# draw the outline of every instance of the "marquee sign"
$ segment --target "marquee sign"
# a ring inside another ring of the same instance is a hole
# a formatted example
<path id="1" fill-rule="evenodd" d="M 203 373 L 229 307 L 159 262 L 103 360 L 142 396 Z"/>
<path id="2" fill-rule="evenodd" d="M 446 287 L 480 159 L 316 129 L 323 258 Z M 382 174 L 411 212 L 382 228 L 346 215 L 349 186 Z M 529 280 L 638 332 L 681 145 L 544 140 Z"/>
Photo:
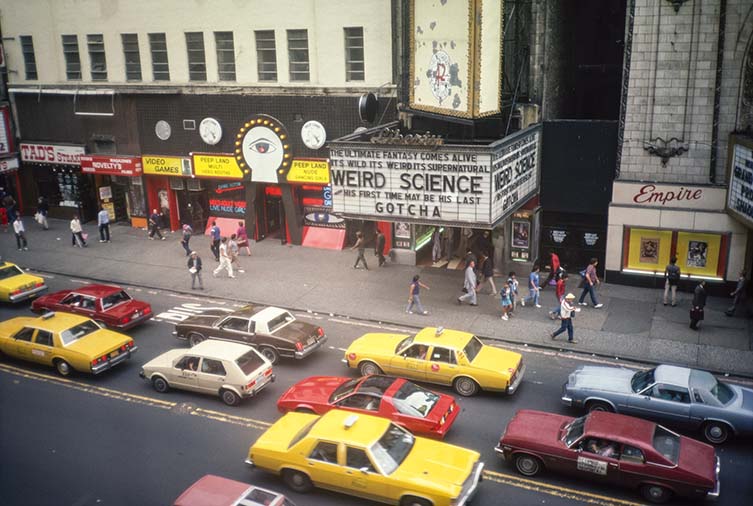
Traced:
<path id="1" fill-rule="evenodd" d="M 730 214 L 753 229 L 753 140 L 737 138 L 730 142 L 730 149 L 731 153 L 730 160 L 729 185 L 726 204 L 727 210 Z"/>
<path id="2" fill-rule="evenodd" d="M 442 146 L 435 149 L 395 146 L 378 146 L 362 142 L 333 141 L 330 145 L 330 156 L 333 211 L 344 215 L 398 221 L 437 223 L 456 223 L 490 227 L 507 217 L 538 191 L 540 127 L 534 126 L 490 145 L 481 147 L 469 146 Z"/>
<path id="3" fill-rule="evenodd" d="M 125 176 L 140 176 L 142 173 L 141 157 L 123 156 L 85 155 L 80 156 L 81 169 L 83 173 L 106 175 Z"/>

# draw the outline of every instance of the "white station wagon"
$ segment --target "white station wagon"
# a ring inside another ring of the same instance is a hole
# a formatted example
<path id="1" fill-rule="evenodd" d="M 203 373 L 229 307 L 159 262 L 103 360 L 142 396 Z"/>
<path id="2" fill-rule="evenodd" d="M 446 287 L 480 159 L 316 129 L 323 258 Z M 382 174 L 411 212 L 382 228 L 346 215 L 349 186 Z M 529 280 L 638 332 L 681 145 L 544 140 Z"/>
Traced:
<path id="1" fill-rule="evenodd" d="M 217 395 L 228 405 L 237 405 L 242 398 L 252 397 L 271 382 L 275 380 L 271 362 L 250 346 L 238 343 L 210 340 L 206 340 L 189 349 L 173 349 L 155 358 L 143 366 L 139 374 L 143 378 L 151 382 L 155 390 L 161 393 L 167 392 L 171 388 L 181 389 L 210 394 Z"/>

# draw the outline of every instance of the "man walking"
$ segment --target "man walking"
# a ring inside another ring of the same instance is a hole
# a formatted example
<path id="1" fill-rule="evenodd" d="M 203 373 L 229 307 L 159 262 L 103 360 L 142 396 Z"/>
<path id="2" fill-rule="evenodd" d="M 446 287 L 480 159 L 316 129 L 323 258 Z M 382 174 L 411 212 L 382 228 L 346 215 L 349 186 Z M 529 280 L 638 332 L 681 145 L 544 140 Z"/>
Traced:
<path id="1" fill-rule="evenodd" d="M 484 251 L 482 254 L 481 266 L 480 270 L 481 270 L 482 279 L 480 285 L 488 282 L 490 286 L 490 295 L 496 295 L 497 293 L 496 285 L 495 285 L 493 277 L 494 273 L 494 267 L 493 260 L 488 251 Z"/>
<path id="2" fill-rule="evenodd" d="M 594 308 L 599 308 L 603 307 L 603 304 L 599 303 L 595 292 L 595 286 L 600 283 L 596 270 L 598 262 L 597 258 L 591 258 L 588 267 L 585 269 L 583 279 L 584 284 L 582 292 L 579 299 L 579 305 L 585 306 L 589 305 L 584 301 L 586 294 L 590 295 Z"/>
<path id="3" fill-rule="evenodd" d="M 109 226 L 110 220 L 108 211 L 103 207 L 102 207 L 97 216 L 98 218 L 98 225 L 100 237 L 99 243 L 110 242 L 110 231 Z"/>
<path id="4" fill-rule="evenodd" d="M 533 268 L 529 276 L 529 280 L 528 284 L 529 294 L 521 300 L 521 306 L 525 307 L 526 300 L 531 302 L 538 308 L 542 307 L 539 302 L 540 292 L 540 267 L 538 264 L 534 264 Z"/>
<path id="5" fill-rule="evenodd" d="M 25 236 L 25 228 L 21 219 L 20 213 L 18 214 L 13 222 L 13 226 L 17 242 L 17 246 L 19 251 L 24 250 L 28 250 L 27 240 Z"/>
<path id="6" fill-rule="evenodd" d="M 427 315 L 428 313 L 421 304 L 420 297 L 420 289 L 423 288 L 427 290 L 431 289 L 420 281 L 420 275 L 415 275 L 410 286 L 409 291 L 408 304 L 406 308 L 406 313 L 413 314 L 414 305 L 420 314 Z"/>
<path id="7" fill-rule="evenodd" d="M 87 247 L 86 241 L 83 232 L 82 226 L 78 216 L 74 215 L 70 223 L 70 229 L 72 233 L 72 246 Z"/>
<path id="8" fill-rule="evenodd" d="M 48 230 L 49 226 L 47 218 L 49 210 L 49 204 L 47 198 L 43 196 L 39 196 L 38 201 L 37 212 L 39 216 L 38 222 L 42 226 L 43 230 Z"/>
<path id="9" fill-rule="evenodd" d="M 360 262 L 363 262 L 364 268 L 369 271 L 368 266 L 364 255 L 365 251 L 365 243 L 362 232 L 358 231 L 356 234 L 357 239 L 354 245 L 351 250 L 357 249 L 358 253 L 356 261 L 353 267 L 354 269 L 358 268 Z"/>
<path id="10" fill-rule="evenodd" d="M 160 228 L 161 217 L 156 208 L 153 211 L 149 218 L 149 224 L 150 230 L 148 235 L 150 240 L 154 240 L 154 236 L 157 235 L 161 240 L 165 240 L 161 233 Z"/>
<path id="11" fill-rule="evenodd" d="M 476 275 L 474 270 L 475 266 L 475 261 L 470 260 L 465 270 L 464 287 L 465 294 L 457 298 L 459 306 L 463 302 L 468 301 L 471 306 L 477 306 L 477 299 L 476 294 L 477 280 Z"/>
<path id="12" fill-rule="evenodd" d="M 566 282 L 568 278 L 567 272 L 558 277 L 556 284 L 556 297 L 558 304 L 549 313 L 550 319 L 554 320 L 560 315 L 562 300 L 563 302 L 565 294 L 566 286 Z"/>
<path id="13" fill-rule="evenodd" d="M 376 236 L 375 254 L 378 258 L 378 266 L 380 267 L 384 265 L 385 261 L 384 252 L 386 240 L 384 235 L 381 230 L 377 229 Z"/>
<path id="14" fill-rule="evenodd" d="M 182 237 L 181 244 L 186 252 L 186 256 L 189 256 L 192 252 L 189 246 L 190 240 L 193 233 L 192 227 L 188 224 L 183 224 L 182 229 Z"/>
<path id="15" fill-rule="evenodd" d="M 229 278 L 235 278 L 233 273 L 231 253 L 229 249 L 228 243 L 228 239 L 226 237 L 222 237 L 219 248 L 220 260 L 219 259 L 220 264 L 215 268 L 213 272 L 213 276 L 216 277 L 218 273 L 224 269 L 227 271 Z"/>
<path id="16" fill-rule="evenodd" d="M 220 253 L 219 251 L 221 238 L 221 234 L 220 229 L 217 225 L 216 221 L 213 221 L 210 230 L 210 236 L 212 242 L 210 248 L 214 256 L 216 261 L 220 261 Z"/>
<path id="17" fill-rule="evenodd" d="M 730 316 L 734 316 L 737 307 L 744 297 L 745 293 L 745 289 L 747 281 L 746 278 L 747 273 L 744 270 L 740 272 L 739 276 L 735 290 L 729 295 L 733 298 L 732 305 L 725 311 L 725 315 Z"/>
<path id="18" fill-rule="evenodd" d="M 701 280 L 694 290 L 692 305 L 690 312 L 690 328 L 694 330 L 698 330 L 698 323 L 704 319 L 704 309 L 706 302 L 707 296 L 705 288 L 706 282 L 705 280 Z"/>
<path id="19" fill-rule="evenodd" d="M 188 260 L 187 264 L 192 281 L 191 289 L 196 289 L 195 285 L 197 280 L 199 285 L 198 289 L 203 291 L 203 284 L 201 275 L 202 265 L 202 261 L 197 252 L 196 251 L 192 251 Z"/>
<path id="20" fill-rule="evenodd" d="M 671 290 L 671 303 L 672 307 L 676 307 L 676 297 L 677 289 L 681 275 L 680 267 L 676 265 L 677 259 L 674 255 L 670 259 L 670 263 L 666 266 L 664 276 L 665 274 L 665 285 L 663 297 L 663 305 L 667 307 L 670 292 Z"/>
<path id="21" fill-rule="evenodd" d="M 552 340 L 557 339 L 555 338 L 566 330 L 568 334 L 568 344 L 575 344 L 578 342 L 574 338 L 574 332 L 572 320 L 573 312 L 577 312 L 581 310 L 575 307 L 574 304 L 575 296 L 570 292 L 563 300 L 561 304 L 560 313 L 561 323 L 560 328 L 556 331 L 549 334 Z"/>

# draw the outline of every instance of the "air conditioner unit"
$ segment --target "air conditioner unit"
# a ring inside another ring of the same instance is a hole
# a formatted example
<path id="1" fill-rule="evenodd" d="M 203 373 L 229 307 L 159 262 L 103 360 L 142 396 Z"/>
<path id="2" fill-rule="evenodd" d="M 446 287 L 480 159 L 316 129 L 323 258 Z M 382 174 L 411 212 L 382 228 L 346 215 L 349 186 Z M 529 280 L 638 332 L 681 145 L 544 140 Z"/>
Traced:
<path id="1" fill-rule="evenodd" d="M 184 179 L 179 177 L 170 177 L 169 180 L 169 185 L 171 190 L 181 191 L 185 189 L 185 186 Z"/>
<path id="2" fill-rule="evenodd" d="M 199 191 L 204 190 L 204 187 L 202 183 L 202 181 L 203 180 L 191 178 L 193 179 L 187 179 L 186 182 L 187 189 L 190 191 Z"/>

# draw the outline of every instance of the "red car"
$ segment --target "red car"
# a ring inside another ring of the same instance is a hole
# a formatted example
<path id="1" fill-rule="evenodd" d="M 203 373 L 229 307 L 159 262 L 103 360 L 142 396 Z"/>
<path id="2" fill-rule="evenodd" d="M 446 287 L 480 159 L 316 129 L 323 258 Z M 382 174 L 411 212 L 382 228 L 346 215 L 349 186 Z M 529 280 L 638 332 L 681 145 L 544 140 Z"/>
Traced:
<path id="1" fill-rule="evenodd" d="M 552 413 L 529 410 L 521 410 L 516 413 L 505 430 L 495 451 L 508 461 L 514 463 L 518 471 L 525 476 L 533 476 L 545 468 L 609 485 L 617 485 L 639 489 L 647 501 L 658 503 L 666 502 L 674 495 L 691 498 L 718 497 L 720 488 L 719 477 L 719 461 L 712 446 L 676 434 L 657 424 L 628 416 L 605 412 L 593 412 L 577 419 Z"/>
<path id="2" fill-rule="evenodd" d="M 151 306 L 147 303 L 133 299 L 121 288 L 116 286 L 91 284 L 75 290 L 65 290 L 42 296 L 32 302 L 31 310 L 38 313 L 49 311 L 58 311 L 74 313 L 88 317 L 110 328 L 121 330 L 125 330 L 140 324 L 153 317 Z"/>
<path id="3" fill-rule="evenodd" d="M 323 414 L 331 409 L 335 408 L 385 417 L 404 427 L 415 434 L 441 439 L 445 436 L 460 412 L 459 406 L 452 396 L 433 392 L 404 379 L 380 375 L 370 375 L 355 379 L 343 377 L 316 376 L 305 379 L 289 388 L 279 399 L 277 404 L 279 412 L 299 411 Z"/>
<path id="4" fill-rule="evenodd" d="M 183 492 L 175 501 L 173 506 L 295 506 L 294 503 L 281 494 L 233 480 L 213 475 L 205 475 Z"/>

